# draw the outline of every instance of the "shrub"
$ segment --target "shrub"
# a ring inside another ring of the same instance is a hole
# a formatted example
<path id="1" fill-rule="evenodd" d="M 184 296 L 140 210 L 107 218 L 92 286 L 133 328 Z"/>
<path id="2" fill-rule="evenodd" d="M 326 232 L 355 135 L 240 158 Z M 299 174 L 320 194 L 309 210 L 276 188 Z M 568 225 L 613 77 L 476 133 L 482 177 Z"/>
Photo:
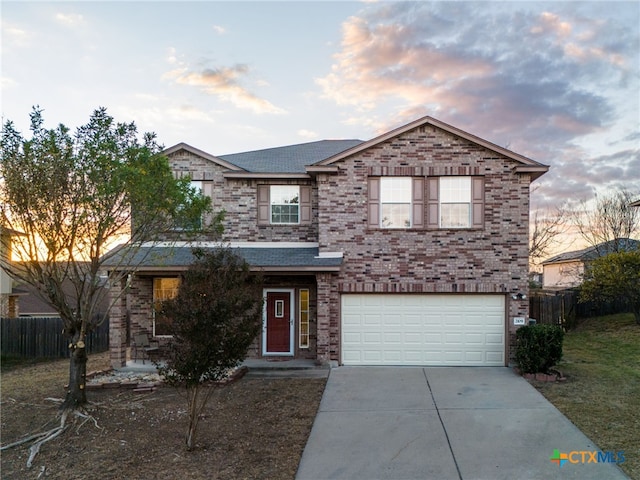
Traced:
<path id="1" fill-rule="evenodd" d="M 562 357 L 562 348 L 564 333 L 561 327 L 555 325 L 537 324 L 519 328 L 516 333 L 516 351 L 515 356 L 518 367 L 523 373 L 548 373 L 548 370 L 559 362 Z"/>

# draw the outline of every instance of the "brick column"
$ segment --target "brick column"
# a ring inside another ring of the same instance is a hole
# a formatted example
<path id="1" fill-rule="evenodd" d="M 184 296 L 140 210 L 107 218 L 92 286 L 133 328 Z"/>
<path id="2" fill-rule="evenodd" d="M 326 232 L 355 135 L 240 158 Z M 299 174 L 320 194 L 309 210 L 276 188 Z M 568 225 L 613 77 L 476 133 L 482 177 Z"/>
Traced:
<path id="1" fill-rule="evenodd" d="M 330 344 L 331 294 L 331 275 L 328 273 L 316 273 L 317 289 L 317 339 L 316 356 L 318 363 L 325 364 L 330 361 Z"/>
<path id="2" fill-rule="evenodd" d="M 127 326 L 126 319 L 127 314 L 126 303 L 126 293 L 122 291 L 126 286 L 126 277 L 119 282 L 114 282 L 111 286 L 109 294 L 112 305 L 110 312 L 109 345 L 111 366 L 114 368 L 126 367 L 127 332 L 126 330 Z"/>

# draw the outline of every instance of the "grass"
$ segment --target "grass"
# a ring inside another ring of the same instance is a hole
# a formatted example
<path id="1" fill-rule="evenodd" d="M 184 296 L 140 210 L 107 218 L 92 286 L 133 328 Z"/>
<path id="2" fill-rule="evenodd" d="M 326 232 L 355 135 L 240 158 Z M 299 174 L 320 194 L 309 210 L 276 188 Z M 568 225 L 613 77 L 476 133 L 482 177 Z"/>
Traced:
<path id="1" fill-rule="evenodd" d="M 17 368 L 22 367 L 39 364 L 40 363 L 45 363 L 57 360 L 52 358 L 40 357 L 33 358 L 25 357 L 9 354 L 0 354 L 0 372 L 3 373 L 10 371 Z"/>
<path id="2" fill-rule="evenodd" d="M 540 392 L 565 415 L 603 451 L 625 451 L 626 461 L 618 466 L 632 478 L 640 479 L 640 326 L 636 324 L 632 314 L 619 314 L 589 319 L 565 335 L 562 360 L 557 367 L 567 378 L 567 382 L 551 384 L 535 383 Z"/>

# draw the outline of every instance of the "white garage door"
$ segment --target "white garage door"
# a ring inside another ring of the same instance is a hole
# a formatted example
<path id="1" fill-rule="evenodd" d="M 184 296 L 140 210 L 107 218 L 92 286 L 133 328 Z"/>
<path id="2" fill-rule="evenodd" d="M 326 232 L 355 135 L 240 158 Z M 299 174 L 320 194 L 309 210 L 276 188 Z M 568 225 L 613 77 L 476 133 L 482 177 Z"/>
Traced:
<path id="1" fill-rule="evenodd" d="M 429 294 L 410 295 L 404 294 L 343 294 L 342 299 L 342 362 L 346 365 L 412 365 L 475 366 L 505 366 L 505 297 L 501 295 L 483 295 L 453 294 L 449 295 Z"/>

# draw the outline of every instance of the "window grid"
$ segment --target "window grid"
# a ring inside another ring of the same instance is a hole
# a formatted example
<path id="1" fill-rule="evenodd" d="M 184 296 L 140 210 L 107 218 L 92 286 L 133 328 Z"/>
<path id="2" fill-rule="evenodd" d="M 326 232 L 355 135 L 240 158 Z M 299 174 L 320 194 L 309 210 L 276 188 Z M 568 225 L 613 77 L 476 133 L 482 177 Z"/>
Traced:
<path id="1" fill-rule="evenodd" d="M 380 226 L 383 228 L 410 228 L 412 224 L 411 213 L 412 181 L 412 177 L 382 177 L 380 181 Z"/>
<path id="2" fill-rule="evenodd" d="M 299 186 L 291 185 L 273 185 L 270 189 L 271 224 L 299 224 Z"/>
<path id="3" fill-rule="evenodd" d="M 310 317 L 309 298 L 309 289 L 301 289 L 299 292 L 299 344 L 300 348 L 309 348 L 309 321 Z"/>
<path id="4" fill-rule="evenodd" d="M 440 191 L 440 228 L 467 228 L 471 227 L 471 177 L 441 177 L 439 185 Z"/>

